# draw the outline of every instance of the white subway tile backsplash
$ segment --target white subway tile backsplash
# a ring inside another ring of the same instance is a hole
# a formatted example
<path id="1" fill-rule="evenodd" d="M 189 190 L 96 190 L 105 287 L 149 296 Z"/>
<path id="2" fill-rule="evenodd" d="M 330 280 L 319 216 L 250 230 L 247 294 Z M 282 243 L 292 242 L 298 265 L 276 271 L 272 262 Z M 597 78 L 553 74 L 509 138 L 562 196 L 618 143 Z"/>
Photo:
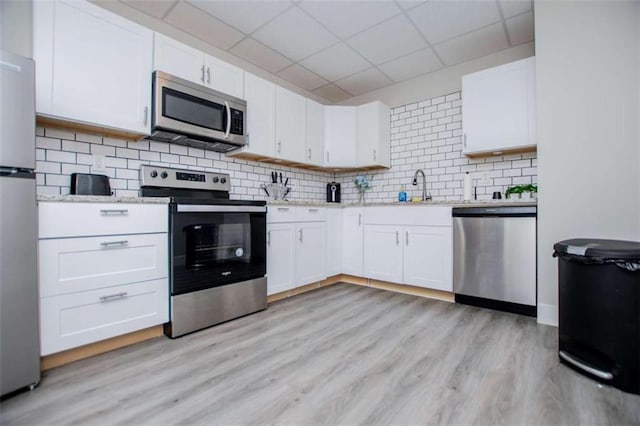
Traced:
<path id="1" fill-rule="evenodd" d="M 62 150 L 67 151 L 81 153 L 90 153 L 90 144 L 83 142 L 78 142 L 66 140 L 62 140 Z"/>

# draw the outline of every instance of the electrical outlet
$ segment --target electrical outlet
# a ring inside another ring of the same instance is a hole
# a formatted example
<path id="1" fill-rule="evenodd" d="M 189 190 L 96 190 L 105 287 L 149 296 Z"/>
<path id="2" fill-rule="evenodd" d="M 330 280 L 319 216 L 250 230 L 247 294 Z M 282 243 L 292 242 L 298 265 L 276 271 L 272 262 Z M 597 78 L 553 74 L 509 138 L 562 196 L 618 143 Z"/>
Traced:
<path id="1" fill-rule="evenodd" d="M 97 172 L 102 172 L 106 171 L 106 164 L 105 155 L 99 154 L 93 154 L 92 157 L 92 171 Z"/>

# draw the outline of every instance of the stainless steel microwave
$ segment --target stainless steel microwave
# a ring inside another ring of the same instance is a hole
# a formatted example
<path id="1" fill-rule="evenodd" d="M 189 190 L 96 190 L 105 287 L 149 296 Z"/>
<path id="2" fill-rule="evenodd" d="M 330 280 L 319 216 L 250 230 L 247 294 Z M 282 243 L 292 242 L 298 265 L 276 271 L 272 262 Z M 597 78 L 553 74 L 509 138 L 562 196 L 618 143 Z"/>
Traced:
<path id="1" fill-rule="evenodd" d="M 153 84 L 152 88 L 153 98 L 152 106 L 151 135 L 147 139 L 196 147 L 221 152 L 227 152 L 238 148 L 246 144 L 246 129 L 247 103 L 243 100 L 160 71 L 155 71 L 152 78 Z"/>

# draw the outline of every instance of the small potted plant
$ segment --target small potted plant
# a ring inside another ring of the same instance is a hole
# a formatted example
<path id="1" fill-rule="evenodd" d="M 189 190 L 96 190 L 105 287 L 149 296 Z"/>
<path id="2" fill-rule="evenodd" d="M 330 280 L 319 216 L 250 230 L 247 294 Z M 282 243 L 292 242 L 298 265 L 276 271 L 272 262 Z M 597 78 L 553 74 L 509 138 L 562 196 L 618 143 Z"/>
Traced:
<path id="1" fill-rule="evenodd" d="M 519 185 L 512 187 L 508 188 L 505 193 L 506 198 L 510 200 L 518 199 L 522 199 L 529 200 L 535 197 L 532 195 L 537 192 L 537 186 L 532 184 L 525 184 L 523 185 Z"/>
<path id="2" fill-rule="evenodd" d="M 356 176 L 354 182 L 356 186 L 359 193 L 359 203 L 364 204 L 364 194 L 370 187 L 371 189 L 371 181 L 365 176 Z"/>

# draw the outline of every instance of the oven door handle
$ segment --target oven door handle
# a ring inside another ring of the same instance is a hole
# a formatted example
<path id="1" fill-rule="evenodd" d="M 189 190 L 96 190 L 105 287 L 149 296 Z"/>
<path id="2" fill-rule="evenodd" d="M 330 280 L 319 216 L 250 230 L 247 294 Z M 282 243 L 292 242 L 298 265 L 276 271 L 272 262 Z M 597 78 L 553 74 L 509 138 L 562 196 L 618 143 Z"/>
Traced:
<path id="1" fill-rule="evenodd" d="M 267 209 L 266 206 L 240 206 L 218 205 L 201 205 L 177 204 L 177 213 L 188 212 L 217 212 L 224 213 L 228 212 L 233 213 L 266 213 Z"/>

